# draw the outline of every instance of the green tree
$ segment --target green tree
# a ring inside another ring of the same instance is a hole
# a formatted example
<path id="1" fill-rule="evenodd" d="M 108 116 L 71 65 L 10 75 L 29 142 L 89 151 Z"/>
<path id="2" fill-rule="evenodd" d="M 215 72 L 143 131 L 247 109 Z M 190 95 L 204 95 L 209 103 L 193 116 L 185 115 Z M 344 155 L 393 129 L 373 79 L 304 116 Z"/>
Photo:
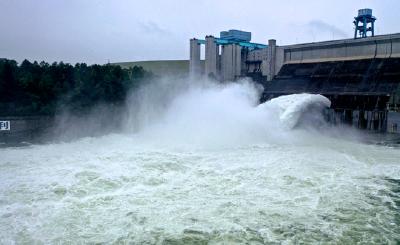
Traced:
<path id="1" fill-rule="evenodd" d="M 128 69 L 123 69 L 119 66 L 107 65 L 88 65 L 84 63 L 78 63 L 73 66 L 62 62 L 49 64 L 43 61 L 39 63 L 25 60 L 18 66 L 17 62 L 16 61 L 0 59 L 0 113 L 8 115 L 46 114 L 51 115 L 63 108 L 68 108 L 77 113 L 89 110 L 98 103 L 109 103 L 118 105 L 124 101 L 129 90 L 137 88 L 144 81 L 153 75 L 147 72 L 140 67 L 135 67 Z"/>

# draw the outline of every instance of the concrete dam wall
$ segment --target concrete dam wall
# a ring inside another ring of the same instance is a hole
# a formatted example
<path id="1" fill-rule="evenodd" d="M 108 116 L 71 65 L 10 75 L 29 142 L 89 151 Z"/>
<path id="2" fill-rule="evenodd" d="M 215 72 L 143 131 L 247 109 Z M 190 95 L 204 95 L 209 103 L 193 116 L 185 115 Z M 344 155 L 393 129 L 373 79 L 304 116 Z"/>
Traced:
<path id="1" fill-rule="evenodd" d="M 400 122 L 396 113 L 400 108 L 400 34 L 392 34 L 358 39 L 349 39 L 276 47 L 271 58 L 265 60 L 263 75 L 275 74 L 269 77 L 270 82 L 259 81 L 265 85 L 263 100 L 267 100 L 284 94 L 299 93 L 315 93 L 324 95 L 332 101 L 331 109 L 326 118 L 334 123 L 347 123 L 361 129 L 380 131 L 398 132 L 397 126 Z"/>
<path id="2" fill-rule="evenodd" d="M 393 122 L 389 119 L 390 122 L 388 126 L 388 110 L 397 111 L 400 105 L 400 58 L 373 58 L 369 59 L 346 60 L 309 63 L 292 63 L 284 64 L 273 80 L 265 85 L 265 90 L 263 96 L 264 101 L 278 96 L 295 93 L 308 93 L 321 94 L 327 97 L 332 101 L 331 110 L 327 118 L 335 123 L 344 122 L 355 126 L 362 129 L 385 131 L 396 128 L 396 132 L 398 122 Z"/>
<path id="3" fill-rule="evenodd" d="M 384 35 L 359 39 L 348 39 L 311 43 L 282 46 L 277 46 L 273 56 L 271 58 L 272 66 L 274 66 L 274 77 L 278 74 L 283 65 L 288 64 L 311 63 L 335 61 L 360 60 L 369 59 L 400 58 L 400 33 L 395 34 Z M 265 75 L 271 74 L 266 67 L 269 65 L 266 58 L 263 73 Z M 270 76 L 270 80 L 274 79 Z"/>
<path id="4" fill-rule="evenodd" d="M 331 111 L 329 117 L 331 121 L 353 124 L 360 128 L 382 131 L 386 131 L 388 126 L 388 111 L 399 111 L 400 86 L 400 33 L 353 39 L 348 39 L 280 46 L 272 39 L 268 40 L 268 44 L 262 44 L 250 43 L 250 39 L 246 40 L 226 40 L 207 35 L 205 40 L 190 39 L 191 54 L 190 58 L 191 68 L 191 73 L 198 73 L 214 77 L 222 81 L 231 81 L 243 77 L 250 77 L 255 81 L 262 84 L 265 88 L 262 100 L 267 100 L 281 95 L 297 93 L 316 93 L 326 95 L 332 102 Z M 199 66 L 199 52 L 201 44 L 205 44 L 205 70 Z"/>
<path id="5" fill-rule="evenodd" d="M 279 72 L 271 82 L 267 83 L 265 87 L 267 93 L 286 93 L 301 92 L 331 94 L 354 94 L 377 95 L 395 95 L 399 88 L 400 78 L 400 58 L 375 58 L 373 59 L 347 60 L 323 62 L 286 64 L 281 68 Z M 397 97 L 396 102 L 399 102 Z"/>
<path id="6" fill-rule="evenodd" d="M 313 43 L 282 46 L 284 50 L 284 63 L 306 63 L 343 60 L 352 60 L 378 58 L 393 58 L 400 57 L 400 34 L 391 34 L 389 35 L 384 35 L 359 39 L 348 39 Z"/>

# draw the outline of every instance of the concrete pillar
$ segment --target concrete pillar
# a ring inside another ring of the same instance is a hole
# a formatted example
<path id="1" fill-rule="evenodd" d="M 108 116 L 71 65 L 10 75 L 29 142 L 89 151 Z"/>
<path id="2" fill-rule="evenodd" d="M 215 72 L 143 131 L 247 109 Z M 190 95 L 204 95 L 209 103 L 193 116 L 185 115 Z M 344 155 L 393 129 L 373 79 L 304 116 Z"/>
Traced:
<path id="1" fill-rule="evenodd" d="M 277 75 L 282 67 L 284 63 L 284 57 L 285 53 L 284 52 L 284 48 L 282 47 L 277 46 L 276 49 L 276 58 L 275 67 L 275 71 L 274 75 Z"/>
<path id="2" fill-rule="evenodd" d="M 268 45 L 267 64 L 267 80 L 270 81 L 272 80 L 276 73 L 275 74 L 276 60 L 276 40 L 272 39 L 268 40 Z"/>
<path id="3" fill-rule="evenodd" d="M 232 45 L 224 45 L 223 47 L 222 45 L 221 62 L 221 80 L 224 81 L 229 80 L 233 80 L 233 76 L 232 67 L 233 66 L 232 61 Z"/>
<path id="4" fill-rule="evenodd" d="M 372 116 L 372 126 L 373 130 L 377 131 L 378 129 L 379 131 L 379 112 L 375 111 L 371 112 L 373 113 Z"/>
<path id="5" fill-rule="evenodd" d="M 217 67 L 217 62 L 219 53 L 219 49 L 217 43 L 216 45 L 215 38 L 212 36 L 207 36 L 206 38 L 205 51 L 205 75 L 207 76 L 211 76 L 216 78 L 220 75 L 219 74 Z"/>
<path id="6" fill-rule="evenodd" d="M 201 74 L 200 61 L 200 44 L 199 44 L 197 39 L 193 38 L 195 39 L 190 39 L 190 55 L 189 68 L 189 72 L 191 76 L 196 76 Z"/>
<path id="7" fill-rule="evenodd" d="M 232 44 L 228 44 L 230 45 L 226 45 L 222 46 L 221 63 L 221 77 L 222 81 L 231 81 L 235 80 L 235 78 L 241 75 L 241 47 L 238 45 Z"/>
<path id="8" fill-rule="evenodd" d="M 242 75 L 241 70 L 242 72 L 242 54 L 241 50 L 242 50 L 241 46 L 237 45 L 234 45 L 234 54 L 235 58 L 234 65 L 235 78 L 240 76 Z"/>
<path id="9" fill-rule="evenodd" d="M 383 117 L 384 115 L 383 123 L 382 132 L 387 132 L 388 130 L 388 110 L 385 111 Z"/>
<path id="10" fill-rule="evenodd" d="M 360 129 L 366 129 L 367 127 L 367 119 L 365 117 L 365 113 L 362 109 L 359 113 L 359 124 L 358 124 Z"/>
<path id="11" fill-rule="evenodd" d="M 353 123 L 353 111 L 351 110 L 345 110 L 344 119 L 344 123 L 350 125 L 354 124 Z"/>

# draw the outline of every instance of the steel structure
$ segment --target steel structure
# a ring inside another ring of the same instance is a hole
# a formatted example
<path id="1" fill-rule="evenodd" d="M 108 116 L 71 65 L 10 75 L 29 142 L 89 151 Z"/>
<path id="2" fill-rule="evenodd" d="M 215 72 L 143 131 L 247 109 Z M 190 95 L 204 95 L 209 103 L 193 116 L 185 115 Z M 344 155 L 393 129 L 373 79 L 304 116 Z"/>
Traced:
<path id="1" fill-rule="evenodd" d="M 374 36 L 374 23 L 376 19 L 372 14 L 372 9 L 365 8 L 367 9 L 362 9 L 358 10 L 358 16 L 353 19 L 355 19 L 353 22 L 355 26 L 355 29 L 354 38 L 364 38 L 368 36 L 368 32 L 371 32 L 371 36 Z"/>

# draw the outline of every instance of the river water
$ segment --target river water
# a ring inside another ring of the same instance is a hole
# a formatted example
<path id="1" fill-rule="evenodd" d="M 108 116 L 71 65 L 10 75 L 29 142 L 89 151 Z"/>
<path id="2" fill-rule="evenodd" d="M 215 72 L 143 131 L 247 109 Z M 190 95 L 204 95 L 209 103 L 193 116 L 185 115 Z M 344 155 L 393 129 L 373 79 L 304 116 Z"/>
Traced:
<path id="1" fill-rule="evenodd" d="M 395 145 L 370 143 L 362 134 L 346 128 L 326 128 L 316 115 L 319 109 L 330 103 L 321 96 L 293 95 L 257 106 L 258 90 L 247 82 L 230 85 L 202 85 L 180 89 L 172 88 L 156 91 L 151 86 L 129 100 L 127 104 L 136 104 L 127 111 L 126 126 L 122 132 L 98 137 L 85 137 L 64 142 L 58 141 L 47 144 L 0 148 L 0 244 L 7 244 L 249 244 L 338 243 L 352 244 L 357 242 L 383 244 L 400 242 L 400 149 Z"/>

